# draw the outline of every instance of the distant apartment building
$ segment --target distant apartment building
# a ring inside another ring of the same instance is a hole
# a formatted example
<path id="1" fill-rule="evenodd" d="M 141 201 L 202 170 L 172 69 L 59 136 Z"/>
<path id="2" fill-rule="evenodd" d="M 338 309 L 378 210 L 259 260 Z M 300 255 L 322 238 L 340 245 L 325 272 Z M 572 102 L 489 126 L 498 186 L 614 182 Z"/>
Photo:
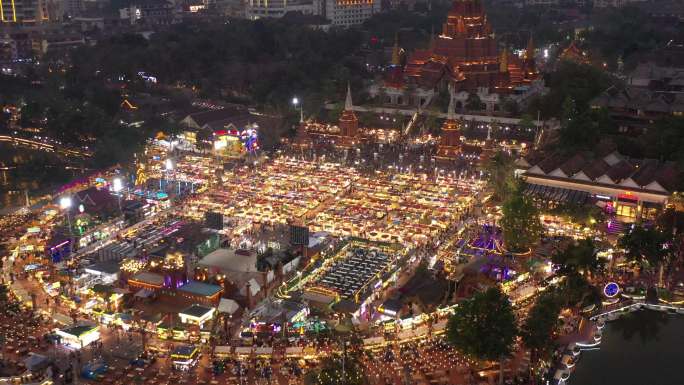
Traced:
<path id="1" fill-rule="evenodd" d="M 321 7 L 325 10 L 323 16 L 330 20 L 332 25 L 346 27 L 362 24 L 366 20 L 376 13 L 380 12 L 381 8 L 381 0 L 325 0 L 325 7 Z"/>
<path id="2" fill-rule="evenodd" d="M 560 0 L 522 0 L 517 3 L 526 6 L 558 6 L 560 2 L 558 1 Z"/>
<path id="3" fill-rule="evenodd" d="M 299 12 L 305 15 L 320 14 L 319 0 L 247 0 L 245 11 L 246 18 L 253 20 L 264 18 L 280 18 L 289 12 Z"/>
<path id="4" fill-rule="evenodd" d="M 606 8 L 610 7 L 615 8 L 620 8 L 631 5 L 636 5 L 639 3 L 644 3 L 649 0 L 594 0 L 594 8 Z"/>
<path id="5" fill-rule="evenodd" d="M 0 22 L 5 23 L 34 24 L 40 23 L 49 19 L 48 4 L 47 0 L 0 0 Z"/>
<path id="6" fill-rule="evenodd" d="M 170 0 L 139 0 L 132 3 L 127 7 L 119 9 L 119 19 L 124 20 L 132 25 L 137 23 L 141 23 L 150 26 L 169 25 L 180 22 L 179 8 Z"/>
<path id="7" fill-rule="evenodd" d="M 380 12 L 381 8 L 381 0 L 247 0 L 245 8 L 245 17 L 253 20 L 266 17 L 277 18 L 283 17 L 286 13 L 300 13 L 303 15 L 311 15 L 322 16 L 329 20 L 332 26 L 348 27 L 361 24 L 374 14 Z"/>

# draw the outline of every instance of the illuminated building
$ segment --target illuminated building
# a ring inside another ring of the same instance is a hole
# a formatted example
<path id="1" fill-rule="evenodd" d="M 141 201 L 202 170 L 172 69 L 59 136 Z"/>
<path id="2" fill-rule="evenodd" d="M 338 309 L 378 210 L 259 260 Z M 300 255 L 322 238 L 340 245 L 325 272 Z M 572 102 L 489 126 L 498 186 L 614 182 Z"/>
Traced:
<path id="1" fill-rule="evenodd" d="M 580 64 L 590 64 L 589 58 L 587 57 L 587 53 L 578 48 L 574 40 L 573 40 L 568 47 L 563 50 L 559 56 L 561 60 L 565 60 L 574 62 Z"/>
<path id="2" fill-rule="evenodd" d="M 378 0 L 323 0 L 325 5 L 323 16 L 330 20 L 334 26 L 349 26 L 361 24 L 373 15 L 381 10 L 381 2 Z"/>
<path id="3" fill-rule="evenodd" d="M 680 173 L 675 164 L 651 159 L 635 159 L 624 157 L 615 150 L 604 154 L 578 153 L 572 156 L 556 153 L 545 156 L 530 154 L 516 162 L 518 167 L 525 170 L 523 174 L 528 185 L 525 193 L 532 196 L 542 204 L 551 205 L 563 202 L 577 204 L 585 203 L 587 199 L 592 199 L 609 214 L 613 214 L 620 222 L 633 222 L 641 218 L 653 220 L 675 190 Z"/>
<path id="4" fill-rule="evenodd" d="M 448 109 L 447 118 L 442 127 L 442 132 L 440 142 L 438 148 L 436 157 L 443 159 L 454 159 L 459 157 L 461 152 L 461 141 L 460 136 L 461 136 L 459 124 L 456 120 L 454 102 L 454 96 L 452 92 Z"/>
<path id="5" fill-rule="evenodd" d="M 216 309 L 212 307 L 203 306 L 198 304 L 194 304 L 184 309 L 178 313 L 180 319 L 182 323 L 187 324 L 191 324 L 198 325 L 200 328 L 203 327 L 206 322 L 211 320 L 213 317 Z"/>
<path id="6" fill-rule="evenodd" d="M 441 34 L 432 38 L 428 49 L 417 49 L 409 55 L 404 66 L 394 59 L 383 84 L 372 86 L 370 92 L 372 96 L 383 96 L 381 102 L 387 104 L 426 107 L 439 90 L 450 85 L 455 92 L 456 108 L 461 109 L 471 94 L 476 94 L 489 110 L 497 110 L 506 96 L 522 102 L 533 93 L 540 92 L 542 88 L 534 58 L 534 47 L 531 37 L 522 57 L 512 55 L 507 49 L 499 50 L 497 41 L 480 0 L 454 0 Z"/>
<path id="7" fill-rule="evenodd" d="M 196 365 L 199 359 L 200 351 L 198 348 L 193 345 L 183 345 L 175 347 L 171 354 L 171 357 L 173 361 L 174 368 L 182 371 L 186 371 Z"/>
<path id="8" fill-rule="evenodd" d="M 342 112 L 339 121 L 340 133 L 341 137 L 354 138 L 358 136 L 358 120 L 353 110 L 353 108 L 350 85 L 348 86 L 344 109 Z"/>
<path id="9" fill-rule="evenodd" d="M 64 329 L 57 330 L 56 333 L 61 337 L 64 344 L 75 349 L 80 349 L 100 339 L 100 334 L 98 326 L 82 325 L 80 326 L 75 326 Z"/>
<path id="10" fill-rule="evenodd" d="M 247 18 L 251 20 L 268 17 L 269 18 L 277 18 L 282 17 L 289 12 L 299 12 L 304 15 L 319 14 L 320 10 L 318 9 L 320 2 L 316 0 L 247 0 L 245 7 L 245 13 Z"/>
<path id="11" fill-rule="evenodd" d="M 375 129 L 366 127 L 362 130 L 359 129 L 359 121 L 353 109 L 352 97 L 350 86 L 348 86 L 344 108 L 341 114 L 337 125 L 331 124 L 324 124 L 313 122 L 305 122 L 301 119 L 293 144 L 301 147 L 309 145 L 314 137 L 325 137 L 331 139 L 335 145 L 342 147 L 351 147 L 363 141 L 371 140 L 382 141 L 384 139 L 389 142 L 396 136 L 393 134 L 394 130 L 389 130 Z"/>
<path id="12" fill-rule="evenodd" d="M 14 23 L 31 24 L 40 23 L 49 19 L 48 5 L 46 0 L 0 0 L 0 21 L 4 23 Z"/>

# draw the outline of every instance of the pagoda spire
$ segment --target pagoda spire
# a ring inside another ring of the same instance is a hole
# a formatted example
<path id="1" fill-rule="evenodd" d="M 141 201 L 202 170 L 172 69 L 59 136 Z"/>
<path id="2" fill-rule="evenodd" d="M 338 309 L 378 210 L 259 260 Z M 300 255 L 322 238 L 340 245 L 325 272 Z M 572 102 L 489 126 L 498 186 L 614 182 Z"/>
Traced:
<path id="1" fill-rule="evenodd" d="M 392 53 L 391 64 L 396 66 L 400 65 L 399 45 L 398 44 L 398 33 L 395 33 L 395 39 L 393 48 Z"/>
<path id="2" fill-rule="evenodd" d="M 535 50 L 533 41 L 533 37 L 531 33 L 530 34 L 530 36 L 527 45 L 524 58 L 527 60 L 530 60 L 534 58 L 534 50 Z"/>
<path id="3" fill-rule="evenodd" d="M 447 114 L 447 120 L 450 121 L 454 121 L 456 120 L 455 107 L 455 98 L 453 90 L 450 86 L 449 88 L 450 100 L 449 102 Z"/>
<path id="4" fill-rule="evenodd" d="M 352 98 L 350 84 L 348 81 L 348 85 L 347 92 L 345 102 L 345 110 L 348 111 L 352 111 L 353 109 Z"/>

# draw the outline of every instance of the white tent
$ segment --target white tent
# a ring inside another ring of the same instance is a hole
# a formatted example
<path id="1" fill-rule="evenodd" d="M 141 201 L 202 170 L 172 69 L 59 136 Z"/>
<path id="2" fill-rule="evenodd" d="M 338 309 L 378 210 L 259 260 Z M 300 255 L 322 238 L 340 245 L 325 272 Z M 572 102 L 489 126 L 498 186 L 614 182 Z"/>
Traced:
<path id="1" fill-rule="evenodd" d="M 232 315 L 233 314 L 239 309 L 239 304 L 238 306 L 237 302 L 232 299 L 221 298 L 218 308 L 219 313 L 224 313 Z"/>
<path id="2" fill-rule="evenodd" d="M 224 355 L 230 354 L 232 350 L 232 347 L 230 346 L 216 346 L 214 352 L 215 354 L 219 355 L 223 354 Z"/>
<path id="3" fill-rule="evenodd" d="M 273 348 L 271 347 L 257 347 L 255 351 L 256 354 L 259 355 L 271 355 L 273 352 Z"/>
<path id="4" fill-rule="evenodd" d="M 235 350 L 235 354 L 240 355 L 248 355 L 252 353 L 253 349 L 252 347 L 236 347 Z"/>
<path id="5" fill-rule="evenodd" d="M 258 283 L 254 278 L 253 278 L 249 280 L 250 287 L 250 291 L 252 296 L 256 296 L 259 292 L 261 290 L 261 286 Z"/>
<path id="6" fill-rule="evenodd" d="M 375 345 L 381 344 L 385 341 L 384 337 L 380 336 L 381 337 L 373 337 L 367 338 L 363 340 L 364 346 Z"/>
<path id="7" fill-rule="evenodd" d="M 299 347 L 295 346 L 296 347 L 287 347 L 285 352 L 286 356 L 296 355 L 300 355 L 303 353 L 304 349 L 303 347 Z"/>

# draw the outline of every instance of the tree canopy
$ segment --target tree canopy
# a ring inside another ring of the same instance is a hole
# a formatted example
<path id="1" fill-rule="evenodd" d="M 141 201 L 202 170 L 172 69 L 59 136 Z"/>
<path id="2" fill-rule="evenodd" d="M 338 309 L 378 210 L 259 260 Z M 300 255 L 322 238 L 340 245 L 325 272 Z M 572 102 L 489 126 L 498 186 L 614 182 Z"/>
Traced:
<path id="1" fill-rule="evenodd" d="M 505 296 L 497 286 L 475 295 L 471 298 L 460 303 L 449 320 L 447 326 L 447 337 L 450 343 L 466 355 L 481 360 L 498 360 L 511 354 L 513 344 L 517 331 L 517 326 L 511 303 L 506 295 Z"/>
<path id="2" fill-rule="evenodd" d="M 653 267 L 665 262 L 670 253 L 669 246 L 669 235 L 660 230 L 653 227 L 635 226 L 631 231 L 622 237 L 619 241 L 619 245 L 625 249 L 625 257 L 631 260 L 639 263 L 647 267 Z"/>
<path id="3" fill-rule="evenodd" d="M 538 211 L 533 202 L 527 197 L 522 194 L 519 189 L 511 194 L 504 203 L 502 209 L 502 217 L 500 221 L 504 242 L 506 246 L 510 251 L 519 252 L 525 251 L 534 245 L 538 242 L 543 232 L 543 228 L 540 220 Z"/>
<path id="4" fill-rule="evenodd" d="M 586 238 L 569 244 L 568 247 L 563 250 L 559 251 L 552 256 L 553 263 L 562 266 L 563 269 L 579 272 L 593 272 L 600 266 L 600 262 L 597 256 L 597 250 L 591 238 Z"/>
<path id="5" fill-rule="evenodd" d="M 513 157 L 504 152 L 500 151 L 486 161 L 485 169 L 489 175 L 489 183 L 492 187 L 496 198 L 502 200 L 506 198 L 515 188 L 515 180 L 514 171 L 515 167 Z"/>
<path id="6" fill-rule="evenodd" d="M 558 318 L 561 308 L 561 304 L 554 291 L 548 291 L 538 296 L 521 328 L 521 335 L 524 343 L 528 348 L 538 352 L 544 352 L 552 345 L 553 339 L 553 333 L 558 325 Z"/>

